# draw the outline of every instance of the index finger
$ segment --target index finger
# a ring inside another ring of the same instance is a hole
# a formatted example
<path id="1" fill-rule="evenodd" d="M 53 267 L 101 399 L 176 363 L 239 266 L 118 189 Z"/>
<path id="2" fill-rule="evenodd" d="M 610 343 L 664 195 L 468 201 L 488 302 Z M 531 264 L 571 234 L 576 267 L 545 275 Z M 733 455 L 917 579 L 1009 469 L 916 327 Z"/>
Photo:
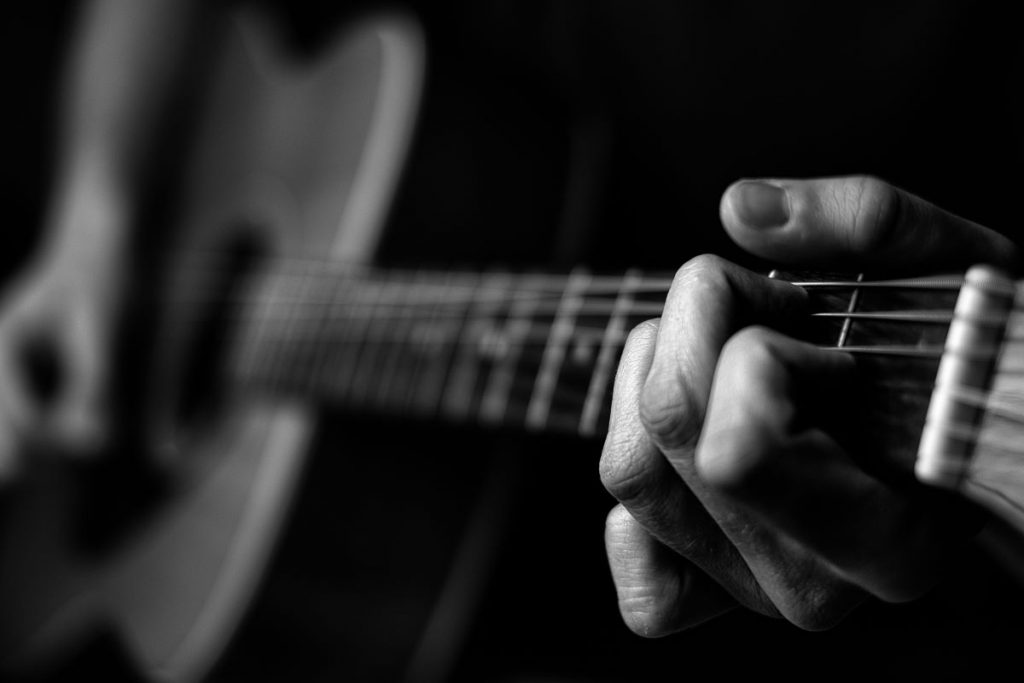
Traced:
<path id="1" fill-rule="evenodd" d="M 678 271 L 669 292 L 658 330 L 654 356 L 640 403 L 641 416 L 648 431 L 666 454 L 693 447 L 700 432 L 719 354 L 729 337 L 740 328 L 757 323 L 776 325 L 803 310 L 807 295 L 804 290 L 789 283 L 761 276 L 717 257 L 705 255 L 691 260 Z"/>

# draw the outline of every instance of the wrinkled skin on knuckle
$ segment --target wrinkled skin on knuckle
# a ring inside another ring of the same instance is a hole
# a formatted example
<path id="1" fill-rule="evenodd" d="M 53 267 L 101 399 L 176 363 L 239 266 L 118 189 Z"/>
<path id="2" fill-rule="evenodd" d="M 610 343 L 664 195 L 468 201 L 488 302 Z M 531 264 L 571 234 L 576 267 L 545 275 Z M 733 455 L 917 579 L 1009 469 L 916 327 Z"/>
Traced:
<path id="1" fill-rule="evenodd" d="M 699 427 L 699 420 L 691 408 L 685 391 L 674 374 L 667 373 L 651 374 L 642 391 L 639 409 L 641 422 L 648 433 L 659 446 L 667 450 L 673 450 L 691 445 L 696 438 Z"/>
<path id="2" fill-rule="evenodd" d="M 642 436 L 620 430 L 607 436 L 599 467 L 600 480 L 607 491 L 618 500 L 627 501 L 636 498 L 648 487 L 650 478 L 650 465 L 645 456 Z"/>
<path id="3" fill-rule="evenodd" d="M 681 356 L 686 351 L 681 347 L 660 355 L 660 362 L 656 361 L 643 387 L 639 407 L 641 420 L 650 435 L 666 450 L 691 446 L 698 434 L 702 416 L 697 414 L 686 388 L 681 366 Z M 670 296 L 671 308 L 666 308 L 665 317 L 678 316 L 693 310 L 710 306 L 720 307 L 722 302 L 730 302 L 732 295 L 727 272 L 728 262 L 714 255 L 703 255 L 691 259 L 677 271 L 673 284 L 674 296 Z"/>

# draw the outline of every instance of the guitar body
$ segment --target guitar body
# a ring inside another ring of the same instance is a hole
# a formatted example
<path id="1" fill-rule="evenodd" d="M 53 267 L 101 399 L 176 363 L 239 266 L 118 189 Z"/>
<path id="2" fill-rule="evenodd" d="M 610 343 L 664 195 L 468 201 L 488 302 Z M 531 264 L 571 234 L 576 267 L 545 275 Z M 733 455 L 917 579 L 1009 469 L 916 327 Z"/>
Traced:
<path id="1" fill-rule="evenodd" d="M 419 28 L 402 16 L 373 16 L 350 25 L 330 47 L 309 63 L 293 61 L 257 16 L 238 17 L 238 30 L 229 31 L 196 128 L 194 151 L 188 153 L 180 216 L 160 290 L 171 293 L 159 316 L 151 384 L 155 400 L 147 401 L 145 434 L 158 468 L 170 482 L 159 503 L 113 542 L 85 552 L 74 539 L 76 517 L 90 512 L 80 509 L 76 478 L 59 459 L 36 459 L 6 502 L 0 546 L 0 654 L 5 675 L 44 675 L 96 631 L 112 631 L 144 680 L 197 681 L 209 671 L 240 621 L 272 553 L 316 424 L 309 406 L 267 399 L 230 400 L 182 428 L 172 407 L 205 309 L 186 295 L 215 287 L 222 263 L 216 255 L 238 240 L 253 242 L 275 257 L 351 263 L 371 261 L 405 158 L 418 107 L 424 56 Z"/>

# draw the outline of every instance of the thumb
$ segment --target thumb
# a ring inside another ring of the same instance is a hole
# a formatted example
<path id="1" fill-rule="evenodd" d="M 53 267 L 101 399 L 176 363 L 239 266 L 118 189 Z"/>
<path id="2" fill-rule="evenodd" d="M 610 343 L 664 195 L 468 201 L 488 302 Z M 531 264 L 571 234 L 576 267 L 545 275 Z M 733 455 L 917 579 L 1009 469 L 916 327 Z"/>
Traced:
<path id="1" fill-rule="evenodd" d="M 723 226 L 736 243 L 757 256 L 786 265 L 825 268 L 916 271 L 964 268 L 982 262 L 1016 272 L 1019 268 L 1017 247 L 1005 236 L 943 210 L 910 193 L 870 176 L 852 176 L 804 180 L 783 179 L 743 180 L 731 185 L 722 196 L 720 211 Z"/>

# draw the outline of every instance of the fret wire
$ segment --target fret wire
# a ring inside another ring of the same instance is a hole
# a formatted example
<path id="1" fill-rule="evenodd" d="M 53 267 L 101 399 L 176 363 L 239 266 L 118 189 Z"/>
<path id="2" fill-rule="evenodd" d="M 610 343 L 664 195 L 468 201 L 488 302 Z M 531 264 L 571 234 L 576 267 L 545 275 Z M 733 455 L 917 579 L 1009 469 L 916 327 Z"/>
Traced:
<path id="1" fill-rule="evenodd" d="M 351 367 L 351 374 L 346 377 L 345 393 L 347 400 L 353 403 L 365 404 L 367 399 L 368 385 L 372 380 L 379 349 L 377 343 L 369 343 L 371 338 L 377 331 L 372 317 L 367 317 L 358 328 L 357 333 L 358 342 L 350 363 Z M 385 301 L 390 293 L 384 288 L 376 290 L 371 290 L 366 293 L 374 301 Z"/>
<path id="2" fill-rule="evenodd" d="M 323 344 L 324 350 L 320 372 L 321 376 L 318 385 L 335 400 L 339 400 L 344 392 L 344 384 L 341 375 L 344 367 L 345 355 L 344 351 L 353 332 L 353 327 L 341 314 L 343 304 L 340 298 L 343 289 L 339 287 L 335 289 L 335 299 L 331 307 L 330 342 Z"/>
<path id="3" fill-rule="evenodd" d="M 852 293 L 837 344 L 838 348 L 845 346 L 852 327 L 853 320 L 853 316 L 857 310 L 861 291 L 860 289 L 856 289 Z M 857 275 L 856 282 L 863 282 L 863 272 Z"/>
<path id="4" fill-rule="evenodd" d="M 278 378 L 279 386 L 287 386 L 293 383 L 295 378 L 299 373 L 299 354 L 295 353 L 296 341 L 300 347 L 303 343 L 295 338 L 300 335 L 295 334 L 299 321 L 297 309 L 289 307 L 283 321 L 283 330 L 286 343 L 280 345 L 279 357 L 283 359 L 283 371 Z M 308 278 L 304 279 L 300 277 L 290 282 L 286 283 L 288 291 L 292 292 L 292 296 L 302 296 L 303 289 L 308 287 L 310 283 Z"/>
<path id="5" fill-rule="evenodd" d="M 626 333 L 625 325 L 626 309 L 631 305 L 634 292 L 633 288 L 641 276 L 637 270 L 630 270 L 625 275 L 603 335 L 597 361 L 586 396 L 579 429 L 582 436 L 592 436 L 597 433 L 599 415 L 607 389 L 613 375 L 615 361 L 618 357 L 619 346 L 623 343 Z"/>
<path id="6" fill-rule="evenodd" d="M 528 427 L 534 429 L 543 429 L 549 416 L 552 397 L 564 357 L 566 344 L 571 337 L 575 326 L 576 309 L 584 302 L 579 290 L 589 281 L 589 275 L 581 268 L 571 275 L 567 284 L 561 305 L 556 313 L 547 345 L 544 351 L 538 376 L 528 405 L 526 421 Z"/>
<path id="7" fill-rule="evenodd" d="M 410 384 L 409 398 L 404 407 L 413 412 L 429 413 L 435 404 L 438 395 L 443 388 L 443 370 L 438 370 L 439 357 L 438 350 L 442 351 L 447 346 L 444 342 L 445 336 L 444 331 L 447 327 L 439 323 L 437 314 L 440 304 L 435 302 L 427 324 L 416 326 L 415 333 L 422 352 L 415 355 Z M 445 282 L 446 287 L 452 287 L 456 276 L 449 272 Z"/>
<path id="8" fill-rule="evenodd" d="M 408 358 L 408 340 L 411 334 L 413 318 L 411 315 L 398 318 L 391 317 L 392 336 L 397 343 L 391 345 L 390 352 L 385 354 L 383 366 L 378 374 L 378 382 L 374 396 L 377 404 L 383 408 L 393 407 L 396 403 L 393 395 L 402 364 Z M 396 298 L 403 301 L 408 290 L 403 291 L 403 285 L 400 280 L 395 282 Z M 411 290 L 413 297 L 418 290 L 416 279 L 423 274 L 412 273 L 408 276 L 412 279 Z M 421 311 L 421 319 L 426 313 Z"/>
<path id="9" fill-rule="evenodd" d="M 316 334 L 318 338 L 311 341 L 312 351 L 307 362 L 309 375 L 308 379 L 309 386 L 315 387 L 324 381 L 324 369 L 328 352 L 329 341 L 332 339 L 333 335 L 329 333 L 336 319 L 330 313 L 332 307 L 328 306 L 328 315 L 323 315 L 321 320 L 316 323 L 317 330 Z M 340 288 L 330 287 L 328 296 L 335 298 L 340 294 Z M 325 281 L 321 280 L 312 284 L 318 289 L 326 286 Z"/>
<path id="10" fill-rule="evenodd" d="M 268 327 L 272 324 L 273 318 L 269 312 L 272 306 L 272 296 L 269 292 L 273 281 L 262 280 L 248 284 L 262 295 L 252 298 L 259 303 L 238 317 L 240 334 L 236 335 L 236 342 L 242 348 L 236 353 L 228 356 L 232 361 L 232 372 L 243 378 L 262 377 L 270 365 L 267 358 Z M 261 309 L 267 312 L 262 315 L 258 314 Z"/>
<path id="11" fill-rule="evenodd" d="M 472 404 L 481 364 L 483 360 L 477 353 L 480 344 L 478 332 L 485 335 L 493 326 L 493 319 L 499 310 L 498 302 L 488 297 L 473 302 L 469 318 L 460 335 L 457 345 L 455 365 L 456 375 L 454 379 L 463 385 L 454 391 L 448 391 L 445 403 L 445 412 L 462 419 L 468 418 L 472 412 Z M 495 283 L 502 285 L 509 279 L 508 273 L 496 272 L 487 275 L 481 282 L 488 288 L 493 288 Z"/>
<path id="12" fill-rule="evenodd" d="M 472 306 L 468 302 L 458 322 L 454 337 L 444 346 L 438 373 L 437 389 L 432 396 L 424 396 L 427 402 L 424 406 L 425 414 L 431 416 L 441 414 L 444 409 L 446 394 L 452 378 L 452 373 L 456 366 L 457 359 L 461 349 L 461 343 L 467 329 L 471 324 L 471 318 Z M 480 275 L 471 273 L 460 275 L 458 279 L 468 279 L 471 284 L 466 286 L 472 287 L 481 283 Z"/>
<path id="13" fill-rule="evenodd" d="M 489 378 L 481 405 L 481 417 L 488 422 L 499 424 L 505 420 L 509 397 L 515 378 L 514 372 L 519 360 L 521 350 L 525 347 L 514 340 L 524 338 L 531 334 L 533 323 L 533 316 L 537 307 L 536 300 L 513 298 L 504 326 L 503 343 L 504 353 L 498 358 Z M 529 281 L 523 283 L 528 287 Z"/>

